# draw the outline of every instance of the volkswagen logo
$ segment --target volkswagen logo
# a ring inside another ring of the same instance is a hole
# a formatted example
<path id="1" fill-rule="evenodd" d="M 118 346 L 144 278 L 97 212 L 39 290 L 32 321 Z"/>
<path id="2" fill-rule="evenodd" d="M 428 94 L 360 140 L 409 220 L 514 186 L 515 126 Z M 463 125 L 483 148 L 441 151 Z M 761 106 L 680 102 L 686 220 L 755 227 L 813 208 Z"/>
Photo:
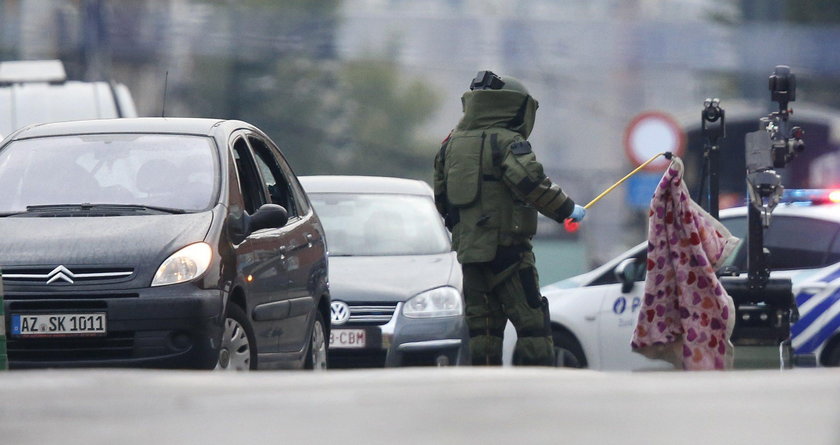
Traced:
<path id="1" fill-rule="evenodd" d="M 341 325 L 347 322 L 350 316 L 350 310 L 349 306 L 345 303 L 341 301 L 333 301 L 330 308 L 331 320 L 332 324 L 337 325 Z"/>

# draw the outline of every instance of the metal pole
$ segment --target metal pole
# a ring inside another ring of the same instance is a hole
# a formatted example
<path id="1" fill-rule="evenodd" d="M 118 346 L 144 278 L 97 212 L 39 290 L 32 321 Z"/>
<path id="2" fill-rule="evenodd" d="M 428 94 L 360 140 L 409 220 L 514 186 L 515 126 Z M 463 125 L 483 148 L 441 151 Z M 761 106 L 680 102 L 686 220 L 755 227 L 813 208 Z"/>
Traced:
<path id="1" fill-rule="evenodd" d="M 716 98 L 707 98 L 704 102 L 704 108 L 701 114 L 701 126 L 704 138 L 704 161 L 709 180 L 708 211 L 717 220 L 719 216 L 719 155 L 720 151 L 718 142 L 720 138 L 725 138 L 725 111 L 720 106 L 720 100 Z M 702 195 L 706 190 L 701 190 L 699 198 L 702 199 Z"/>
<path id="2" fill-rule="evenodd" d="M 763 237 L 763 225 L 761 219 L 761 212 L 753 205 L 748 205 L 748 255 L 747 262 L 749 287 L 750 291 L 760 291 L 764 289 L 769 279 L 769 269 L 767 265 Z"/>
<path id="3" fill-rule="evenodd" d="M 0 370 L 8 370 L 7 342 L 6 341 L 6 325 L 4 304 L 2 280 L 2 272 L 0 272 Z"/>
<path id="4" fill-rule="evenodd" d="M 710 214 L 716 219 L 719 219 L 719 147 L 715 145 L 710 148 L 708 160 L 709 164 L 709 190 L 710 194 L 709 201 Z"/>

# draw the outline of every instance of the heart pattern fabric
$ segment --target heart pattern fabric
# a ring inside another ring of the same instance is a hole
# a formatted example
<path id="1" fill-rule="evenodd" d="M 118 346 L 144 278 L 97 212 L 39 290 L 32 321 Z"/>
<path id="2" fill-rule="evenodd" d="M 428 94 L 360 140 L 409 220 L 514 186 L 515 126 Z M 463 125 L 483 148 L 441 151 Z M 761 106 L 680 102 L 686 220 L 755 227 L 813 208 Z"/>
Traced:
<path id="1" fill-rule="evenodd" d="M 739 241 L 719 222 L 692 200 L 682 179 L 684 168 L 681 159 L 674 157 L 655 191 L 650 205 L 645 288 L 639 315 L 631 343 L 633 351 L 654 359 L 666 360 L 685 370 L 717 370 L 730 368 L 734 357 L 733 347 L 730 341 L 735 319 L 734 303 L 717 278 L 715 271 L 734 250 Z"/>

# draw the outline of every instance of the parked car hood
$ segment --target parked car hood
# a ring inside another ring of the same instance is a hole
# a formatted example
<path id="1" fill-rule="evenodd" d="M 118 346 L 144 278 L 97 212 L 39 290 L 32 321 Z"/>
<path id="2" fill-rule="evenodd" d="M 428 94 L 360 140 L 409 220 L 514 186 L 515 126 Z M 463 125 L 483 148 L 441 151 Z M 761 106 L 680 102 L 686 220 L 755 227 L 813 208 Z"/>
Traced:
<path id="1" fill-rule="evenodd" d="M 329 258 L 330 292 L 332 300 L 375 302 L 387 302 L 405 301 L 421 292 L 438 287 L 448 285 L 461 289 L 460 276 L 456 272 L 459 266 L 453 252 L 434 255 L 402 256 L 334 256 Z"/>
<path id="2" fill-rule="evenodd" d="M 172 215 L 150 215 L 95 217 L 62 217 L 0 218 L 0 266 L 25 265 L 80 264 L 95 264 L 99 265 L 118 264 L 141 266 L 154 262 L 159 262 L 179 248 L 191 243 L 203 240 L 213 219 L 211 211 L 201 213 Z"/>

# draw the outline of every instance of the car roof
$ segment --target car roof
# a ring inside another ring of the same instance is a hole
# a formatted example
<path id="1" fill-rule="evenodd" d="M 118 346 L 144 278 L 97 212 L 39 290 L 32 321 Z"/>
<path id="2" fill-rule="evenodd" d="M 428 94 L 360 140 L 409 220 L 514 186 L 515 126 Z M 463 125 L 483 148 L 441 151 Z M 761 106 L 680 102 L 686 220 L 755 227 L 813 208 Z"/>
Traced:
<path id="1" fill-rule="evenodd" d="M 31 125 L 21 130 L 14 135 L 14 139 L 79 134 L 116 133 L 162 133 L 208 135 L 212 135 L 216 127 L 224 123 L 236 123 L 251 127 L 245 123 L 236 121 L 226 121 L 219 119 L 197 118 L 177 118 L 145 117 L 143 118 L 131 118 L 99 119 L 48 123 Z"/>
<path id="2" fill-rule="evenodd" d="M 307 193 L 348 193 L 357 194 L 364 193 L 387 194 L 406 194 L 411 195 L 434 196 L 431 187 L 424 181 L 412 179 L 394 177 L 372 176 L 337 175 L 321 175 L 319 176 L 300 176 L 299 180 Z"/>

